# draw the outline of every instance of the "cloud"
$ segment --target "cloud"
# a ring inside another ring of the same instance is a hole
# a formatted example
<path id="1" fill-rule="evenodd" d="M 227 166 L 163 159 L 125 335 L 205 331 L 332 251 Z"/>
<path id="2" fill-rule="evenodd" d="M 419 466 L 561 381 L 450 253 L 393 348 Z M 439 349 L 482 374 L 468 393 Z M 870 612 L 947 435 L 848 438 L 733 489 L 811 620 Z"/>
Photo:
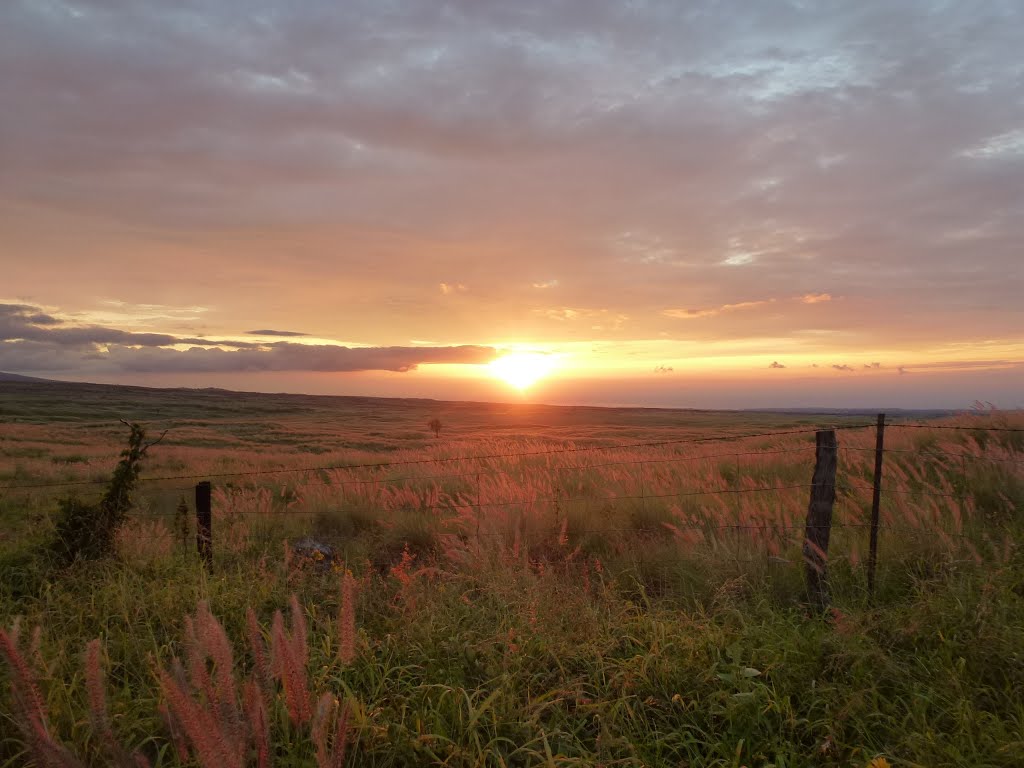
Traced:
<path id="1" fill-rule="evenodd" d="M 846 372 L 852 372 L 854 369 L 850 366 L 846 364 L 833 364 L 831 367 L 836 370 Z"/>
<path id="2" fill-rule="evenodd" d="M 442 282 L 438 285 L 440 290 L 443 295 L 447 295 L 458 292 L 465 292 L 467 289 L 465 285 L 461 283 L 454 283 L 454 284 Z"/>
<path id="3" fill-rule="evenodd" d="M 555 308 L 549 309 L 534 310 L 535 314 L 541 315 L 546 318 L 559 321 L 574 320 L 581 316 L 581 310 L 569 308 Z"/>
<path id="4" fill-rule="evenodd" d="M 657 374 L 665 374 L 673 372 L 674 368 L 670 366 L 659 365 L 655 367 L 654 372 Z"/>
<path id="5" fill-rule="evenodd" d="M 259 330 L 254 330 L 246 331 L 247 335 L 278 337 L 304 337 L 310 335 L 306 333 L 283 330 L 261 329 Z"/>
<path id="6" fill-rule="evenodd" d="M 899 366 L 897 369 L 899 375 L 904 375 L 908 373 L 907 367 L 903 366 Z"/>
<path id="7" fill-rule="evenodd" d="M 181 337 L 169 334 L 132 332 L 94 324 L 82 325 L 72 325 L 70 319 L 64 319 L 42 312 L 41 308 L 28 305 L 0 304 L 0 341 L 37 341 L 59 346 L 76 347 L 91 345 L 118 344 L 136 346 L 159 347 L 181 344 L 190 344 L 200 346 L 216 346 L 225 342 L 195 337 Z M 259 347 L 258 343 L 240 342 L 229 342 L 233 346 L 246 348 Z"/>
<path id="8" fill-rule="evenodd" d="M 285 341 L 265 343 L 218 340 L 176 336 L 171 334 L 135 333 L 94 325 L 79 327 L 70 324 L 69 320 L 42 313 L 37 306 L 0 304 L 0 368 L 8 370 L 57 371 L 85 370 L 142 373 L 159 372 L 208 373 L 255 371 L 345 372 L 374 370 L 405 372 L 424 364 L 482 364 L 496 358 L 495 348 L 479 345 L 359 347 L 324 344 L 304 344 Z"/>
<path id="9" fill-rule="evenodd" d="M 776 299 L 770 299 L 723 304 L 719 307 L 700 309 L 668 309 L 661 312 L 665 316 L 680 319 L 695 319 L 715 316 L 740 310 L 744 310 L 775 303 Z M 816 304 L 831 301 L 833 297 L 829 294 L 823 293 L 821 294 L 806 294 L 798 298 L 800 302 L 806 304 Z"/>
<path id="10" fill-rule="evenodd" d="M 491 361 L 496 356 L 493 348 L 474 346 L 442 347 L 387 347 L 353 348 L 330 345 L 311 345 L 279 342 L 264 350 L 234 350 L 191 348 L 187 350 L 111 348 L 107 358 L 116 370 L 135 372 L 180 372 L 197 373 L 263 371 L 351 372 L 368 370 L 406 372 L 428 363 L 479 364 Z"/>
<path id="11" fill-rule="evenodd" d="M 556 278 L 551 280 L 541 282 L 536 282 L 532 283 L 532 287 L 536 289 L 547 289 L 559 286 L 559 282 Z"/>
<path id="12" fill-rule="evenodd" d="M 385 344 L 415 336 L 485 342 L 491 334 L 537 333 L 540 342 L 567 338 L 576 329 L 531 315 L 535 282 L 562 275 L 557 301 L 568 307 L 605 307 L 632 320 L 601 333 L 622 341 L 684 336 L 699 340 L 788 338 L 809 328 L 849 331 L 843 347 L 923 349 L 922 342 L 1016 339 L 1021 317 L 1024 165 L 1019 153 L 1024 104 L 1016 31 L 1024 25 L 1024 3 L 967 3 L 877 0 L 840 4 L 695 0 L 684 9 L 663 0 L 595 0 L 425 3 L 369 0 L 256 1 L 243 18 L 228 3 L 86 0 L 0 3 L 0 148 L 0 224 L 5 293 L 67 305 L 81 297 L 119 295 L 150 303 L 176 297 L 217 310 L 203 317 L 203 334 L 221 317 L 243 328 L 260 327 L 268 305 L 292 327 L 317 327 L 318 333 Z M 747 312 L 724 310 L 753 296 L 793 302 L 822 297 L 836 293 L 827 311 Z M 437 308 L 442 278 L 452 306 Z M 847 354 L 818 346 L 812 354 Z M 98 322 L 128 331 L 138 325 Z M 474 286 L 462 296 L 456 279 Z"/>
<path id="13" fill-rule="evenodd" d="M 882 368 L 881 363 L 877 362 L 873 362 L 862 366 L 867 369 L 877 370 Z"/>
<path id="14" fill-rule="evenodd" d="M 975 359 L 971 360 L 953 360 L 922 362 L 916 363 L 911 366 L 903 366 L 909 369 L 924 371 L 960 371 L 1006 369 L 1019 368 L 1024 367 L 1024 360 L 1018 359 Z"/>
<path id="15" fill-rule="evenodd" d="M 49 326 L 60 325 L 63 321 L 42 311 L 40 307 L 22 304 L 6 304 L 0 303 L 0 333 L 6 329 L 28 325 L 35 326 Z"/>
<path id="16" fill-rule="evenodd" d="M 995 136 L 989 137 L 977 145 L 966 150 L 962 154 L 967 157 L 984 159 L 993 158 L 1007 158 L 1015 156 L 1024 156 L 1024 129 L 1017 129 Z"/>
<path id="17" fill-rule="evenodd" d="M 767 300 L 749 301 L 727 304 L 722 305 L 716 308 L 704 309 L 669 309 L 663 310 L 662 314 L 668 317 L 679 319 L 692 319 L 715 316 L 724 313 L 748 309 L 773 303 L 773 299 Z"/>
<path id="18" fill-rule="evenodd" d="M 27 325 L 41 326 L 60 325 L 63 321 L 46 313 L 39 307 L 23 304 L 8 304 L 0 303 L 0 333 L 6 328 L 20 327 Z"/>
<path id="19" fill-rule="evenodd" d="M 629 315 L 615 312 L 605 308 L 559 307 L 561 308 L 534 309 L 531 314 L 551 320 L 562 322 L 587 321 L 591 323 L 589 330 L 613 331 L 621 328 L 631 319 Z"/>
<path id="20" fill-rule="evenodd" d="M 773 361 L 768 367 L 771 369 L 784 369 L 787 367 L 783 364 L 778 363 L 780 362 L 775 361 Z"/>
<path id="21" fill-rule="evenodd" d="M 714 316 L 720 313 L 720 310 L 708 309 L 703 310 L 691 309 L 667 309 L 662 312 L 665 316 L 677 319 L 693 319 Z"/>

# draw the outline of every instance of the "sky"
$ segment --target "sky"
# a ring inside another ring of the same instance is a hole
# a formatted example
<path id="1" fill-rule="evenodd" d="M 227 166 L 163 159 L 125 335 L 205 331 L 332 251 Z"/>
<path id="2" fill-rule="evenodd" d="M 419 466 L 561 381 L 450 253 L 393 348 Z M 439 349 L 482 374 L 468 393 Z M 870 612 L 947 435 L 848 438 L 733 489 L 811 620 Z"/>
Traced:
<path id="1" fill-rule="evenodd" d="M 562 403 L 699 407 L 966 407 L 978 399 L 1005 408 L 1024 407 L 1024 8 L 1021 2 L 654 0 L 333 0 L 218 2 L 146 0 L 5 0 L 0 18 L 0 370 L 59 379 L 250 390 Z"/>

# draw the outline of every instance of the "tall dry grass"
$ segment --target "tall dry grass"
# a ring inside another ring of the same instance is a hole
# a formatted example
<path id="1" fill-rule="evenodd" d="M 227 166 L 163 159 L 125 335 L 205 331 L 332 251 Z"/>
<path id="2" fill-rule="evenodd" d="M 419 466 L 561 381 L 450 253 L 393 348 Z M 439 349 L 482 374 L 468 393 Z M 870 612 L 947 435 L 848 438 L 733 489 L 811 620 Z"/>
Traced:
<path id="1" fill-rule="evenodd" d="M 316 697 L 311 693 L 307 670 L 309 653 L 305 611 L 292 594 L 288 628 L 280 609 L 274 613 L 268 643 L 251 607 L 247 611 L 247 635 L 253 665 L 248 675 L 236 660 L 232 643 L 224 627 L 203 601 L 192 614 L 184 617 L 184 659 L 172 658 L 168 664 L 155 664 L 154 673 L 161 696 L 159 712 L 167 730 L 164 736 L 181 763 L 194 763 L 204 768 L 269 768 L 274 762 L 275 709 L 282 704 L 291 731 L 307 734 L 317 768 L 339 768 L 344 764 L 349 738 L 349 705 L 326 692 Z M 28 756 L 41 768 L 78 768 L 84 764 L 61 741 L 51 723 L 39 676 L 21 642 L 18 623 L 9 630 L 0 629 L 0 653 L 9 671 L 13 721 L 20 729 Z M 108 713 L 106 679 L 102 667 L 103 643 L 97 638 L 87 643 L 83 657 L 90 727 L 106 763 L 121 768 L 150 767 L 152 758 L 139 749 L 128 751 L 116 736 Z M 351 575 L 346 574 L 340 589 L 351 597 L 342 609 L 344 620 L 339 627 L 339 647 L 345 649 L 343 663 L 350 664 L 355 657 Z"/>
<path id="2" fill-rule="evenodd" d="M 44 758 L 114 763 L 137 752 L 159 765 L 232 764 L 487 764 L 493 754 L 510 764 L 808 764 L 864 765 L 883 751 L 897 764 L 1020 764 L 1014 725 L 1019 706 L 1020 567 L 1021 448 L 1012 438 L 979 432 L 976 417 L 962 418 L 963 431 L 887 429 L 878 595 L 869 609 L 864 588 L 874 444 L 873 430 L 841 430 L 838 491 L 830 563 L 838 612 L 830 624 L 808 619 L 802 611 L 802 539 L 813 460 L 813 434 L 452 462 L 449 457 L 552 449 L 551 442 L 493 437 L 449 440 L 388 455 L 422 464 L 215 479 L 213 576 L 194 565 L 194 545 L 149 549 L 131 528 L 117 561 L 74 574 L 36 597 L 8 599 L 6 617 L 21 611 L 43 624 L 42 643 L 0 636 L 10 680 L 22 691 L 9 698 L 25 728 L 0 748 L 36 750 Z M 230 463 L 205 448 L 182 473 L 225 467 L 310 466 L 312 457 L 240 453 Z M 291 543 L 310 532 L 336 547 L 332 570 L 287 555 Z M 137 519 L 175 508 L 184 490 L 143 485 Z M 110 679 L 103 697 L 84 689 L 104 666 Z M 47 706 L 33 713 L 30 680 Z M 80 650 L 99 634 L 105 642 L 89 645 L 83 677 Z M 350 452 L 354 464 L 383 457 Z M 301 611 L 287 595 L 301 594 Z"/>

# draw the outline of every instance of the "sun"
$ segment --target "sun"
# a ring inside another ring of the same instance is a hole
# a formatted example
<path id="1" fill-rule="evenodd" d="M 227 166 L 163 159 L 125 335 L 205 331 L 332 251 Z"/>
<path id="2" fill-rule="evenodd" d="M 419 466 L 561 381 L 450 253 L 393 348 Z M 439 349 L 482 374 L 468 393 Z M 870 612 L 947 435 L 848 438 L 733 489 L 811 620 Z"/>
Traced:
<path id="1" fill-rule="evenodd" d="M 530 352 L 517 352 L 507 354 L 492 361 L 488 365 L 493 376 L 520 390 L 525 390 L 552 372 L 556 366 L 555 355 Z"/>

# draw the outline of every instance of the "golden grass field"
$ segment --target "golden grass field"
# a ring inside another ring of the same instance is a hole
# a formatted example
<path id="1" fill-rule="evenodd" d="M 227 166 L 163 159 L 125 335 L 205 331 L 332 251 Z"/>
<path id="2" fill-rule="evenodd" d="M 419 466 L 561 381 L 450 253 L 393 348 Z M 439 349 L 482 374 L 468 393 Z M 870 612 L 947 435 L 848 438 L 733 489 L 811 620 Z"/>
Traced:
<path id="1" fill-rule="evenodd" d="M 223 623 L 241 655 L 218 663 L 243 679 L 261 646 L 241 636 L 248 607 L 260 624 L 289 604 L 309 626 L 307 694 L 330 691 L 347 717 L 331 743 L 348 743 L 348 764 L 863 765 L 876 755 L 913 765 L 958 765 L 952 737 L 934 739 L 935 723 L 972 742 L 974 764 L 1009 765 L 1024 752 L 1008 735 L 1022 721 L 1021 666 L 1010 646 L 1022 629 L 1004 623 L 1020 614 L 1020 511 L 1024 502 L 1024 419 L 1017 413 L 974 412 L 927 421 L 911 414 L 896 414 L 887 428 L 881 518 L 878 596 L 870 605 L 865 589 L 875 435 L 871 416 L 580 408 L 247 394 L 66 385 L 0 384 L 0 546 L 12 564 L 0 600 L 0 626 L 41 626 L 33 648 L 52 729 L 96 765 L 111 757 L 85 713 L 91 709 L 76 672 L 87 641 L 102 638 L 118 739 L 156 765 L 212 764 L 195 742 L 186 761 L 159 713 L 178 689 L 156 674 L 175 657 L 205 653 L 181 620 L 202 600 Z M 48 535 L 61 496 L 99 497 L 126 439 L 120 418 L 143 423 L 156 443 L 144 460 L 132 510 L 112 562 L 80 563 L 56 575 L 26 554 Z M 835 610 L 824 624 L 805 613 L 801 554 L 817 428 L 838 428 L 839 464 L 829 563 Z M 284 766 L 327 758 L 280 677 L 262 683 L 275 755 Z M 213 575 L 206 575 L 194 552 L 193 490 L 200 479 L 213 483 Z M 13 766 L 32 752 L 13 707 L 0 751 Z M 293 550 L 306 535 L 335 548 L 338 559 L 324 569 Z M 261 759 L 254 731 L 234 736 L 239 764 Z M 847 673 L 823 683 L 818 663 L 846 665 Z M 219 623 L 201 607 L 192 620 L 216 634 Z M 201 711 L 213 695 L 180 683 Z M 280 654 L 284 636 L 274 627 L 264 635 Z M 942 654 L 922 661 L 914 643 Z M 990 606 L 984 590 L 1004 600 L 997 613 Z M 426 425 L 436 417 L 443 425 L 438 437 Z M 244 720 L 242 693 L 230 697 Z"/>

